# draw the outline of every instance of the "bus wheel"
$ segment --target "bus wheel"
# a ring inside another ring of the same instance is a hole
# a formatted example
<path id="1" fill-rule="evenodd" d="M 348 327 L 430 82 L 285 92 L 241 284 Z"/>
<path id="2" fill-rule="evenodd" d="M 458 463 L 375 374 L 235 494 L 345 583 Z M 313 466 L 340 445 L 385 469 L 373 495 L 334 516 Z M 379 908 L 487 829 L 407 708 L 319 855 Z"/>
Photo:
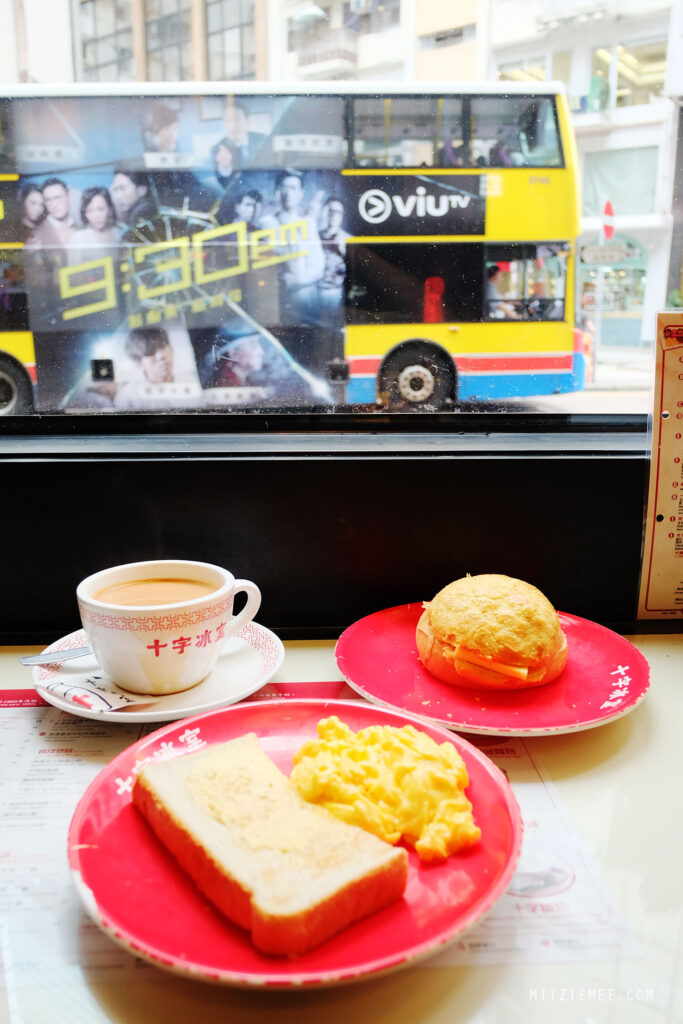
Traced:
<path id="1" fill-rule="evenodd" d="M 33 409 L 33 394 L 31 382 L 23 368 L 12 360 L 0 356 L 0 416 L 30 413 Z"/>
<path id="2" fill-rule="evenodd" d="M 426 346 L 409 346 L 390 354 L 380 371 L 378 378 L 378 395 L 380 404 L 389 408 L 408 410 L 437 410 L 454 403 L 455 381 L 454 368 L 450 358 Z"/>

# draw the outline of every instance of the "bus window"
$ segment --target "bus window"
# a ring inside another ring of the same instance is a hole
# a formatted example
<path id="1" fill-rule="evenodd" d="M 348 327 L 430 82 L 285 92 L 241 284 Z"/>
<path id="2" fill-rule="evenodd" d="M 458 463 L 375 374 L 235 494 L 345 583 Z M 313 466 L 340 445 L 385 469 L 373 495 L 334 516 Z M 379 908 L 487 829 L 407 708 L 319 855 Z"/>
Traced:
<path id="1" fill-rule="evenodd" d="M 483 271 L 483 249 L 481 245 L 466 243 L 375 243 L 350 245 L 347 250 L 347 321 L 352 324 L 385 323 L 465 322 L 480 320 L 481 295 L 477 284 Z"/>
<path id="2" fill-rule="evenodd" d="M 472 98 L 469 128 L 471 136 L 471 151 L 474 164 L 479 166 L 500 167 L 562 167 L 562 158 L 555 114 L 554 101 L 546 97 L 509 96 Z"/>
<path id="3" fill-rule="evenodd" d="M 276 165 L 294 167 L 300 170 L 311 168 L 321 169 L 325 168 L 340 169 L 347 161 L 347 147 L 345 125 L 345 106 L 341 96 L 289 96 L 272 127 L 272 145 Z"/>
<path id="4" fill-rule="evenodd" d="M 353 158 L 357 167 L 426 167 L 435 165 L 435 152 L 437 148 L 437 99 L 432 97 L 387 97 L 383 98 L 356 98 L 353 102 Z"/>
<path id="5" fill-rule="evenodd" d="M 486 261 L 486 280 L 484 320 L 564 320 L 564 312 L 566 276 L 566 251 L 564 245 L 554 244 L 533 246 L 488 246 Z"/>
<path id="6" fill-rule="evenodd" d="M 22 260 L 18 251 L 10 250 L 0 250 L 0 331 L 28 331 L 28 312 Z"/>
<path id="7" fill-rule="evenodd" d="M 436 165 L 443 167 L 466 167 L 471 166 L 469 143 L 465 129 L 464 106 L 462 98 L 458 97 L 447 97 L 438 100 L 437 115 L 437 150 Z"/>
<path id="8" fill-rule="evenodd" d="M 11 107 L 8 100 L 0 100 L 0 173 L 14 170 L 15 164 L 15 157 L 12 142 Z"/>

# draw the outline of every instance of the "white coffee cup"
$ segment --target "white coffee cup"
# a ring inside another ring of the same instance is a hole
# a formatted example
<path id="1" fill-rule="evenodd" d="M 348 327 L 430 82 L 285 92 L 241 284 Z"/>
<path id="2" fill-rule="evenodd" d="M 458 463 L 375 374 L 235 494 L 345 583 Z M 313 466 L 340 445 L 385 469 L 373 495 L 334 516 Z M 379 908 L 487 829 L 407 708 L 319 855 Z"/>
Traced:
<path id="1" fill-rule="evenodd" d="M 225 642 L 253 619 L 260 606 L 262 596 L 257 586 L 249 580 L 237 579 L 224 568 L 204 562 L 174 559 L 135 562 L 102 570 L 84 579 L 77 587 L 77 598 L 82 624 L 99 665 L 119 686 L 135 693 L 161 695 L 184 691 L 198 684 L 210 673 L 223 649 Z M 216 587 L 203 596 L 167 604 L 123 605 L 99 599 L 96 595 L 108 587 L 150 579 L 176 579 L 196 581 Z M 235 594 L 243 591 L 247 594 L 246 606 L 235 617 L 232 613 Z"/>

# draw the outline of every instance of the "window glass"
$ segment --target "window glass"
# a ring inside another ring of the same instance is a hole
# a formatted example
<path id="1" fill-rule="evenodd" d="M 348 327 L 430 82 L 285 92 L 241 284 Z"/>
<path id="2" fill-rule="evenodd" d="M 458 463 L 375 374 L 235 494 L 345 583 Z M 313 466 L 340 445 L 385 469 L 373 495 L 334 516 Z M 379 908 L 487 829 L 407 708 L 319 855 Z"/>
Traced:
<path id="1" fill-rule="evenodd" d="M 481 319 L 482 288 L 484 253 L 483 246 L 467 244 L 447 244 L 378 243 L 373 245 L 354 245 L 349 249 L 347 300 L 350 323 L 404 323 L 421 324 L 424 320 L 426 306 L 429 314 L 430 299 L 438 293 L 438 310 L 436 321 L 475 321 Z"/>
<path id="2" fill-rule="evenodd" d="M 610 200 L 614 209 L 621 215 L 654 213 L 655 207 L 655 190 L 657 177 L 658 147 L 638 147 L 625 150 L 617 149 L 586 153 L 584 158 L 583 179 L 583 216 L 601 216 L 606 199 Z"/>
<path id="3" fill-rule="evenodd" d="M 388 97 L 375 99 L 355 99 L 353 105 L 354 137 L 354 158 L 359 167 L 417 167 L 434 165 L 437 146 L 437 100 L 433 98 L 412 98 Z"/>
<path id="4" fill-rule="evenodd" d="M 133 77 L 133 54 L 130 30 L 131 18 L 131 9 L 130 0 L 90 0 L 80 5 L 78 10 L 81 33 L 81 56 L 84 74 L 91 80 L 114 81 L 118 79 L 129 80 Z"/>
<path id="5" fill-rule="evenodd" d="M 0 248 L 0 331 L 27 331 L 29 326 L 23 262 L 20 253 L 14 250 L 4 250 Z"/>
<path id="6" fill-rule="evenodd" d="M 548 244 L 540 246 L 512 246 L 502 247 L 488 246 L 486 256 L 486 290 L 484 312 L 485 319 L 514 321 L 564 320 L 568 245 Z"/>
<path id="7" fill-rule="evenodd" d="M 568 87 L 570 83 L 570 79 L 572 59 L 572 55 L 570 51 L 561 51 L 557 52 L 553 52 L 551 59 L 551 77 L 553 81 L 561 81 Z"/>
<path id="8" fill-rule="evenodd" d="M 189 42 L 190 14 L 190 0 L 162 0 L 159 4 L 145 0 L 146 25 L 145 29 L 147 56 L 147 73 L 150 80 L 168 80 L 183 81 L 192 78 L 191 46 Z"/>
<path id="9" fill-rule="evenodd" d="M 667 43 L 665 39 L 649 43 L 617 45 L 616 50 L 617 67 L 618 71 L 616 101 L 617 106 L 628 106 L 648 103 L 661 94 L 665 84 L 667 49 Z"/>
<path id="10" fill-rule="evenodd" d="M 355 324 L 469 322 L 496 320 L 516 321 L 563 320 L 568 247 L 565 243 L 536 246 L 488 246 L 464 243 L 410 244 L 379 243 L 372 245 L 354 245 L 349 252 L 347 297 L 349 321 Z"/>
<path id="11" fill-rule="evenodd" d="M 216 0 L 216 2 L 208 3 L 206 7 L 206 24 L 209 35 L 218 31 L 222 28 L 222 7 L 221 0 Z"/>
<path id="12" fill-rule="evenodd" d="M 592 51 L 592 62 L 590 84 L 588 96 L 588 110 L 595 112 L 605 110 L 610 106 L 611 87 L 610 83 L 612 62 L 614 57 L 613 48 L 601 46 Z"/>
<path id="13" fill-rule="evenodd" d="M 116 28 L 116 5 L 115 0 L 97 0 L 96 16 L 97 22 L 97 30 L 99 35 L 103 35 L 114 32 Z"/>
<path id="14" fill-rule="evenodd" d="M 469 136 L 465 129 L 465 106 L 462 99 L 458 97 L 446 97 L 438 101 L 437 110 L 436 137 L 436 165 L 444 167 L 461 167 L 471 166 L 471 160 L 469 144 Z"/>
<path id="15" fill-rule="evenodd" d="M 79 11 L 80 21 L 81 37 L 84 41 L 92 37 L 96 34 L 95 23 L 95 5 L 94 0 L 88 0 L 88 2 L 82 4 Z"/>
<path id="16" fill-rule="evenodd" d="M 546 75 L 545 56 L 525 60 L 509 62 L 499 65 L 498 78 L 502 81 L 542 81 L 546 79 Z"/>
<path id="17" fill-rule="evenodd" d="M 476 97 L 471 100 L 470 115 L 470 141 L 471 159 L 475 165 L 496 167 L 519 166 L 542 167 L 556 167 L 562 165 L 562 158 L 553 101 L 543 97 Z"/>
<path id="18" fill-rule="evenodd" d="M 375 33 L 397 26 L 400 22 L 401 5 L 400 0 L 354 0 L 345 7 L 345 11 L 347 23 L 355 28 L 361 33 Z"/>
<path id="19" fill-rule="evenodd" d="M 207 39 L 208 75 L 211 80 L 224 79 L 248 79 L 254 77 L 255 65 L 253 34 L 253 5 L 239 0 L 217 0 L 217 2 L 207 5 Z"/>

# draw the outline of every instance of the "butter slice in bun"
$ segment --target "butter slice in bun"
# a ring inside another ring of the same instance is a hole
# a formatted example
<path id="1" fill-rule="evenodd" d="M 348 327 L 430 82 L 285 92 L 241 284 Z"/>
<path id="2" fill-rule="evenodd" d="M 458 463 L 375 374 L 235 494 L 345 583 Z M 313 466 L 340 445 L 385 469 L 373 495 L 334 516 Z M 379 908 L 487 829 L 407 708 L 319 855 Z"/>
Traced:
<path id="1" fill-rule="evenodd" d="M 555 680 L 565 668 L 567 657 L 567 644 L 557 612 L 539 589 L 524 581 L 498 574 L 483 574 L 459 579 L 443 588 L 425 607 L 417 627 L 416 638 L 419 658 L 430 673 L 444 682 L 463 687 L 494 689 L 519 689 L 540 686 Z"/>

